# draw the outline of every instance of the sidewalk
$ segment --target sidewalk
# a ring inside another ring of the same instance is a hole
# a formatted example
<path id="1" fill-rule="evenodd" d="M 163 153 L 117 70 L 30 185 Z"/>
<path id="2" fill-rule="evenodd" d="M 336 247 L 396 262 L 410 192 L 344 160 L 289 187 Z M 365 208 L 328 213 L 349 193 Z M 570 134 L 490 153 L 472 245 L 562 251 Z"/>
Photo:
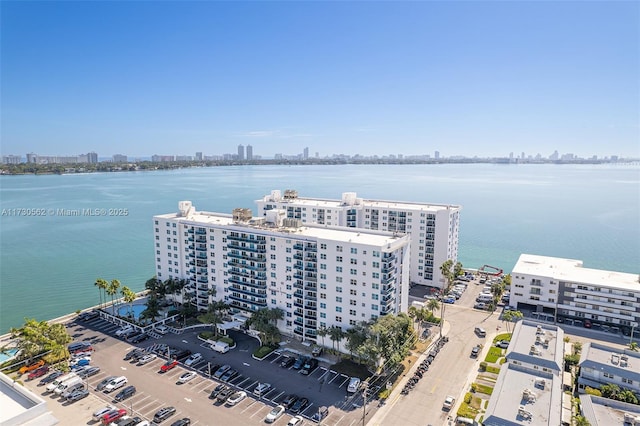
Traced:
<path id="1" fill-rule="evenodd" d="M 396 385 L 387 399 L 386 403 L 380 407 L 367 423 L 370 426 L 381 426 L 385 424 L 384 420 L 390 413 L 401 396 L 401 392 L 404 386 L 427 356 L 435 344 L 437 337 L 412 365 L 410 369 Z M 443 336 L 447 336 L 450 330 L 450 324 L 446 321 L 445 321 L 442 332 Z M 434 332 L 434 336 L 438 336 L 438 334 Z"/>

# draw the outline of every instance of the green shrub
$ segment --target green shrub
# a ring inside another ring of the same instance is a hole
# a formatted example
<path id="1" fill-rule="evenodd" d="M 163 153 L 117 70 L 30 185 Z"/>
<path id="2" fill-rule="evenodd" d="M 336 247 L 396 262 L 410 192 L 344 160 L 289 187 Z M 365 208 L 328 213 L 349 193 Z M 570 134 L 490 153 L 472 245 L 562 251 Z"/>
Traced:
<path id="1" fill-rule="evenodd" d="M 477 390 L 477 385 L 475 382 L 471 384 L 471 392 L 475 393 Z M 465 401 L 468 403 L 472 402 L 469 400 L 470 401 Z"/>
<path id="2" fill-rule="evenodd" d="M 199 337 L 205 340 L 209 340 L 214 337 L 214 333 L 211 331 L 204 331 L 200 333 L 199 332 Z"/>
<path id="3" fill-rule="evenodd" d="M 231 338 L 226 336 L 218 339 L 216 340 L 229 344 L 229 346 L 234 346 L 235 344 L 234 340 Z"/>
<path id="4" fill-rule="evenodd" d="M 585 389 L 585 393 L 588 394 L 598 396 L 602 396 L 602 392 L 598 389 L 595 389 L 587 386 Z"/>
<path id="5" fill-rule="evenodd" d="M 501 349 L 497 347 L 491 347 L 485 359 L 485 361 L 489 363 L 493 363 L 497 361 L 501 356 L 502 358 L 502 349 Z"/>
<path id="6" fill-rule="evenodd" d="M 260 346 L 255 352 L 254 350 L 253 356 L 259 359 L 261 359 L 265 357 L 274 350 L 272 347 L 266 346 Z"/>
<path id="7" fill-rule="evenodd" d="M 472 396 L 470 392 L 468 392 L 465 394 L 464 401 L 466 404 L 470 404 L 472 400 Z"/>
<path id="8" fill-rule="evenodd" d="M 383 389 L 378 395 L 380 399 L 387 399 L 389 396 L 391 392 L 391 389 Z"/>
<path id="9" fill-rule="evenodd" d="M 493 391 L 493 387 L 481 384 L 477 384 L 477 391 L 484 394 L 491 395 Z"/>
<path id="10" fill-rule="evenodd" d="M 490 373 L 499 374 L 500 370 L 500 368 L 499 367 L 491 366 L 487 366 L 486 369 L 486 371 Z M 501 360 L 501 365 L 506 359 L 504 358 L 502 359 Z"/>
<path id="11" fill-rule="evenodd" d="M 480 363 L 480 371 L 484 372 L 485 371 L 486 371 L 488 363 L 483 361 L 483 362 Z"/>

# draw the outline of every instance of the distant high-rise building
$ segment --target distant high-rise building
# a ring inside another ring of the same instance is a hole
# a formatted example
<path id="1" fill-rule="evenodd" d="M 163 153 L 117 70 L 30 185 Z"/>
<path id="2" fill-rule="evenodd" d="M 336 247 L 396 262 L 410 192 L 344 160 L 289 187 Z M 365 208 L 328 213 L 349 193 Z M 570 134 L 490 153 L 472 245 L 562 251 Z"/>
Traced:
<path id="1" fill-rule="evenodd" d="M 246 159 L 250 161 L 253 160 L 253 149 L 252 145 L 247 145 L 246 150 Z"/>
<path id="2" fill-rule="evenodd" d="M 37 154 L 33 153 L 26 153 L 27 163 L 37 163 Z"/>
<path id="3" fill-rule="evenodd" d="M 201 152 L 197 152 L 196 151 L 195 156 L 196 161 L 202 161 L 203 159 L 203 153 Z"/>
<path id="4" fill-rule="evenodd" d="M 440 159 L 440 153 L 439 151 L 435 151 L 434 154 L 434 156 L 436 160 L 439 159 Z"/>
<path id="5" fill-rule="evenodd" d="M 112 162 L 117 163 L 126 163 L 128 159 L 126 155 L 118 154 L 114 154 L 112 157 Z"/>
<path id="6" fill-rule="evenodd" d="M 22 159 L 21 160 L 21 156 L 15 155 L 7 155 L 2 157 L 3 164 L 20 164 Z"/>
<path id="7" fill-rule="evenodd" d="M 98 154 L 95 152 L 90 152 L 87 154 L 87 162 L 90 164 L 97 164 L 98 162 Z"/>
<path id="8" fill-rule="evenodd" d="M 555 150 L 554 153 L 549 156 L 550 161 L 551 160 L 555 160 L 554 161 L 559 159 L 559 154 L 557 150 Z"/>
<path id="9" fill-rule="evenodd" d="M 245 158 L 245 153 L 244 146 L 241 144 L 239 144 L 237 149 L 238 155 L 237 153 L 238 159 L 239 160 L 244 160 Z"/>
<path id="10" fill-rule="evenodd" d="M 305 147 L 303 151 L 303 159 L 306 160 L 309 158 L 309 148 L 307 147 Z"/>

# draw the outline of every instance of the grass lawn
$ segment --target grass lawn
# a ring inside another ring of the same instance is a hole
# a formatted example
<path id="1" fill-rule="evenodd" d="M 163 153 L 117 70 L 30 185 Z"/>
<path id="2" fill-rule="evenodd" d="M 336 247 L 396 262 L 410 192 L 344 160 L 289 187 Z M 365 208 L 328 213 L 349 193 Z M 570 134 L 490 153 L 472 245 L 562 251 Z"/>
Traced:
<path id="1" fill-rule="evenodd" d="M 491 347 L 485 359 L 486 363 L 495 363 L 501 356 L 502 358 L 502 349 L 495 347 Z"/>
<path id="2" fill-rule="evenodd" d="M 491 373 L 498 374 L 499 374 L 501 368 L 489 365 L 486 367 L 486 371 Z"/>
<path id="3" fill-rule="evenodd" d="M 475 383 L 477 392 L 489 395 L 491 395 L 493 390 L 493 387 L 481 384 Z"/>
<path id="4" fill-rule="evenodd" d="M 493 344 L 494 344 L 499 341 L 504 340 L 510 341 L 511 339 L 512 333 L 504 333 L 497 335 L 493 340 Z"/>

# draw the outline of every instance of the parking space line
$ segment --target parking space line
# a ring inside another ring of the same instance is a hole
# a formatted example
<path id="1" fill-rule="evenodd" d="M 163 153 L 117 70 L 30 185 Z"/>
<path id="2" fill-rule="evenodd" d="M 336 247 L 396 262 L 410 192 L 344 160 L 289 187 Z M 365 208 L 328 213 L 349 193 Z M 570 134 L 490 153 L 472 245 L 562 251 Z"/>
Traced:
<path id="1" fill-rule="evenodd" d="M 345 374 L 341 374 L 341 377 L 343 377 L 346 379 L 337 387 L 341 387 L 345 384 L 346 384 L 349 379 L 349 377 L 344 375 Z"/>
<path id="2" fill-rule="evenodd" d="M 330 379 L 329 383 L 332 383 L 339 375 L 336 371 L 332 370 L 329 370 L 330 373 L 334 373 L 336 375 L 331 379 Z"/>
<path id="3" fill-rule="evenodd" d="M 244 382 L 248 381 L 252 379 L 249 377 L 245 377 L 242 381 L 237 383 L 238 388 L 239 387 L 242 387 L 243 383 L 246 383 Z"/>
<path id="4" fill-rule="evenodd" d="M 252 383 L 245 387 L 245 389 L 248 389 L 252 387 L 258 383 L 258 381 L 256 380 L 252 382 Z"/>
<path id="5" fill-rule="evenodd" d="M 323 374 L 320 375 L 317 380 L 320 381 L 329 373 L 329 371 L 328 369 L 324 367 L 320 367 L 321 370 L 323 370 Z"/>
<path id="6" fill-rule="evenodd" d="M 275 403 L 276 398 L 277 399 L 285 393 L 284 391 L 280 391 L 280 393 L 274 397 L 270 399 L 270 401 Z"/>

